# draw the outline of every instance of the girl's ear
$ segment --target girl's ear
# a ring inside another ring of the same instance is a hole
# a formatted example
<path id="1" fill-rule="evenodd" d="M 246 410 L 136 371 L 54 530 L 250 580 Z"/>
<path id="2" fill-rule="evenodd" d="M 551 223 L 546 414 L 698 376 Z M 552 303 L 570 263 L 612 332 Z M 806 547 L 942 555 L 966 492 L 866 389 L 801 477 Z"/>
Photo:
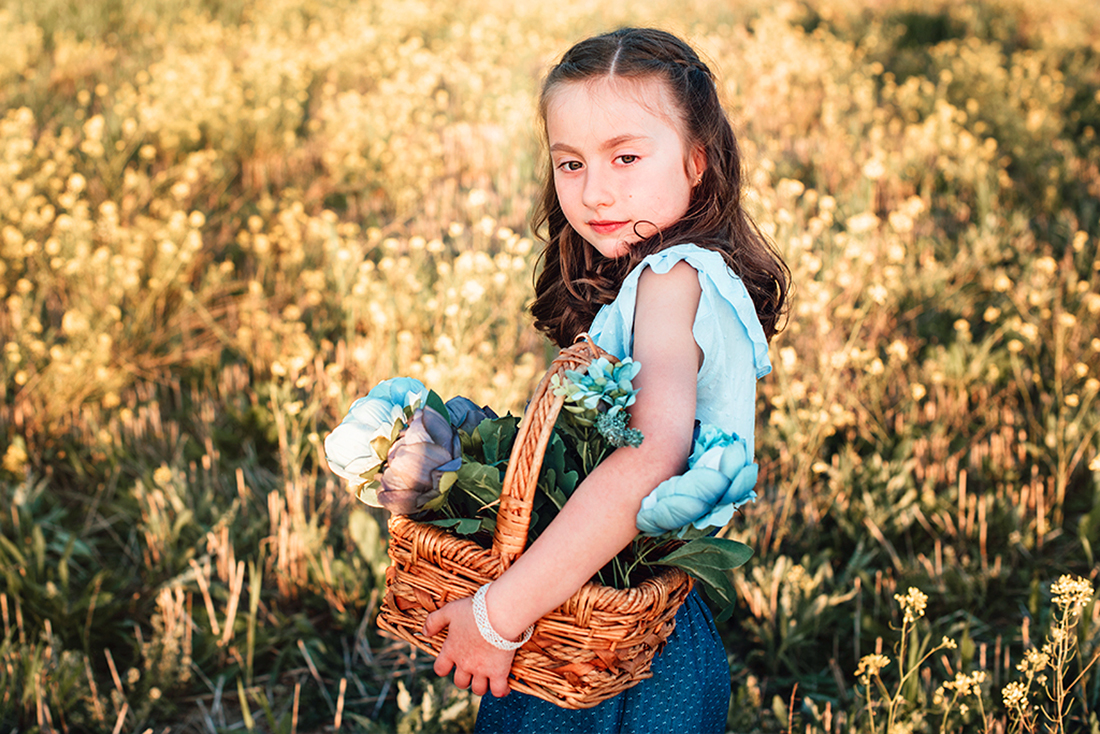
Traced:
<path id="1" fill-rule="evenodd" d="M 705 149 L 701 146 L 696 145 L 692 150 L 688 158 L 688 172 L 689 178 L 692 182 L 693 187 L 699 183 L 703 174 L 707 167 L 707 159 Z"/>

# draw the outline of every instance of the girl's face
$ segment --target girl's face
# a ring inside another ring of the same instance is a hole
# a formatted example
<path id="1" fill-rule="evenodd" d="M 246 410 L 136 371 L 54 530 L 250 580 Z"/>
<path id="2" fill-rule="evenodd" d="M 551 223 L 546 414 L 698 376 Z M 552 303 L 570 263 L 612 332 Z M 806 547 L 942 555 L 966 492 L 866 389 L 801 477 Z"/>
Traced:
<path id="1" fill-rule="evenodd" d="M 687 212 L 693 187 L 705 168 L 705 153 L 699 146 L 688 151 L 676 105 L 665 83 L 657 78 L 630 79 L 604 78 L 591 82 L 567 82 L 553 89 L 547 106 L 546 125 L 556 192 L 565 217 L 576 232 L 606 257 L 615 258 L 627 253 L 631 245 L 675 223 Z"/>

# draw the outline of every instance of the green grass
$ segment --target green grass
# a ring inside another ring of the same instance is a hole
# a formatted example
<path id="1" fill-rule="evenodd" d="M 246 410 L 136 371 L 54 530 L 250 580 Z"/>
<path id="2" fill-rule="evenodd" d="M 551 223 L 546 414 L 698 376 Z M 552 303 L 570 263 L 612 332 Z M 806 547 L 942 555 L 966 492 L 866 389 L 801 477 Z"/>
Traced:
<path id="1" fill-rule="evenodd" d="M 727 531 L 757 551 L 734 575 L 739 611 L 721 629 L 732 664 L 731 731 L 883 731 L 933 731 L 1097 731 L 1100 604 L 1093 597 L 1071 621 L 1075 654 L 1046 669 L 1051 695 L 1019 664 L 1065 622 L 1050 585 L 1068 573 L 1096 588 L 1100 524 L 1100 145 L 1100 16 L 1087 2 L 875 5 L 842 0 L 787 5 L 643 2 L 623 11 L 566 6 L 519 11 L 495 0 L 471 4 L 151 1 L 6 4 L 0 18 L 0 390 L 0 726 L 24 732 L 469 731 L 477 700 L 430 674 L 430 658 L 379 636 L 372 622 L 385 583 L 385 517 L 358 503 L 325 467 L 320 443 L 354 399 L 386 376 L 415 375 L 437 391 L 518 413 L 547 364 L 548 349 L 526 318 L 538 245 L 526 222 L 540 173 L 533 100 L 544 68 L 577 38 L 625 22 L 661 24 L 690 38 L 715 65 L 749 160 L 752 210 L 792 265 L 796 290 L 789 324 L 771 346 L 774 373 L 760 383 L 759 498 Z M 1046 713 L 1005 706 L 1002 689 L 1021 680 Z M 928 596 L 923 615 L 906 622 L 899 602 L 913 586 Z M 872 674 L 863 659 L 876 653 L 891 662 Z M 954 644 L 921 661 L 945 636 Z"/>

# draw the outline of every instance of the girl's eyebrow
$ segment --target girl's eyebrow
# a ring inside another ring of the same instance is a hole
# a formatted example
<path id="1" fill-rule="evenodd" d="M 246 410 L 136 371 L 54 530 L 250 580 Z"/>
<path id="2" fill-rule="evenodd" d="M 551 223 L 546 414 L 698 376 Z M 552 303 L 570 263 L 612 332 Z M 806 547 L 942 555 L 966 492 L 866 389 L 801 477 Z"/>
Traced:
<path id="1" fill-rule="evenodd" d="M 645 140 L 649 140 L 649 136 L 634 134 L 623 134 L 612 138 L 604 142 L 600 147 L 601 152 L 617 147 L 626 143 Z M 565 143 L 558 142 L 550 145 L 550 152 L 566 152 L 574 154 L 580 154 L 579 150 Z"/>

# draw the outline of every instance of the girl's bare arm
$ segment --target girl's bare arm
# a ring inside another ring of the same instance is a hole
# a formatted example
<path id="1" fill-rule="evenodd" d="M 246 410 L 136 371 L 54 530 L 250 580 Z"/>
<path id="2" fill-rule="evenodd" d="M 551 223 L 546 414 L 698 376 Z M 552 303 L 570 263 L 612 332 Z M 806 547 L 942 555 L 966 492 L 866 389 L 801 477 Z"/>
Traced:
<path id="1" fill-rule="evenodd" d="M 696 402 L 696 383 L 701 355 L 691 332 L 701 292 L 696 270 L 682 261 L 664 275 L 647 270 L 640 277 L 635 315 L 633 358 L 643 366 L 634 382 L 640 391 L 631 412 L 631 426 L 640 429 L 645 437 L 640 448 L 617 448 L 582 482 L 549 527 L 490 588 L 487 601 L 491 625 L 504 637 L 516 640 L 530 624 L 561 604 L 636 536 L 635 517 L 643 497 L 664 479 L 682 472 L 690 453 Z M 496 650 L 480 639 L 466 599 L 431 614 L 425 626 L 430 635 L 449 624 L 448 637 L 434 667 L 443 676 L 455 665 L 456 685 L 472 684 L 475 694 L 490 689 L 498 696 L 505 692 L 512 654 Z"/>

